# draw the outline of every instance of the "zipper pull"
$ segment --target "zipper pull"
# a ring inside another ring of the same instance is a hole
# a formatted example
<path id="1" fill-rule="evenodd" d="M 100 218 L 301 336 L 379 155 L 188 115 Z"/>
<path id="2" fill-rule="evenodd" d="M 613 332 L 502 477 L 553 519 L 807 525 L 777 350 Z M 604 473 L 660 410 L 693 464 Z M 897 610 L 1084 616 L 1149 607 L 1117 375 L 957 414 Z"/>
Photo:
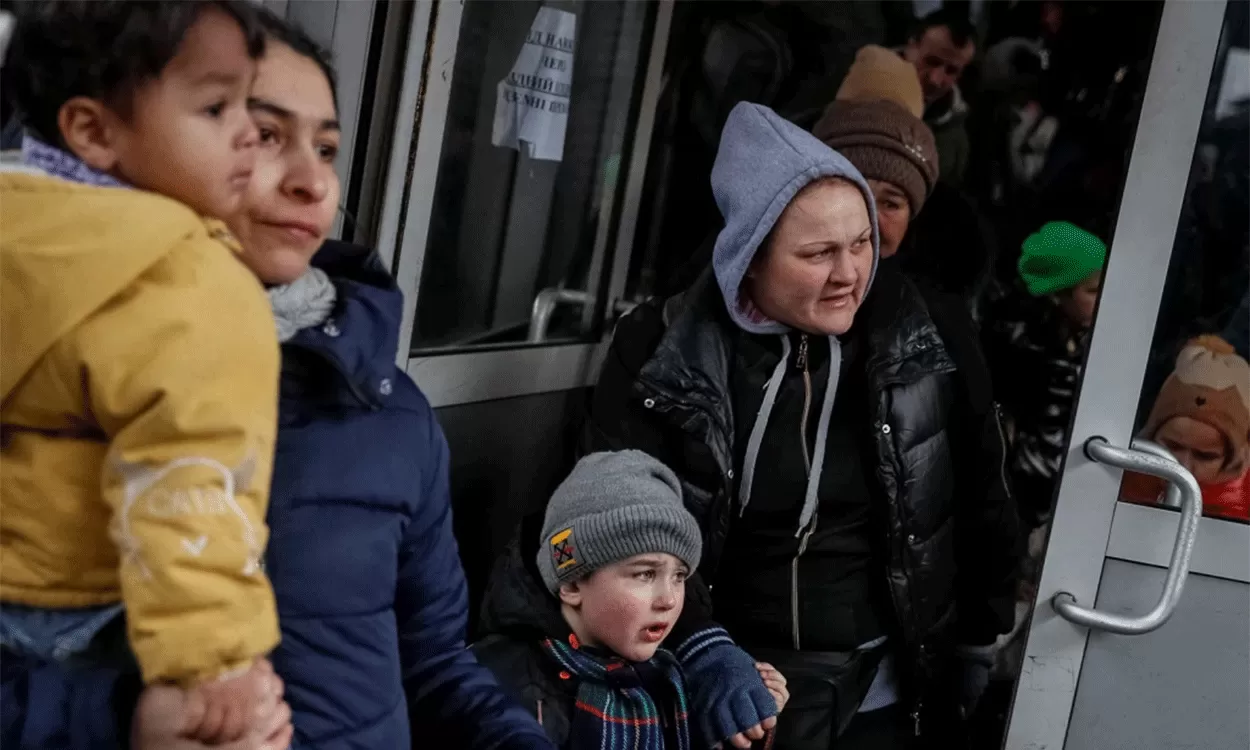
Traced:
<path id="1" fill-rule="evenodd" d="M 802 371 L 806 371 L 808 366 L 808 334 L 801 334 L 796 362 L 796 367 Z"/>
<path id="2" fill-rule="evenodd" d="M 921 734 L 920 729 L 921 729 L 920 722 L 920 714 L 922 703 L 917 702 L 915 709 L 910 716 L 913 720 L 914 737 L 919 738 Z"/>

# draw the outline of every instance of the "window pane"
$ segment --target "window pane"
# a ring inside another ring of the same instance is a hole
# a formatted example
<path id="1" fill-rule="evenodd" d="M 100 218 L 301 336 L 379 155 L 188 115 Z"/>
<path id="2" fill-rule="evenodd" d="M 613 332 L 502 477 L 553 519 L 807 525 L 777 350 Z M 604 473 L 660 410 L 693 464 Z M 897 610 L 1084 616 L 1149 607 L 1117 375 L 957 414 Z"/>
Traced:
<path id="1" fill-rule="evenodd" d="M 1250 454 L 1250 369 L 1246 362 L 1250 341 L 1247 290 L 1250 279 L 1250 233 L 1246 219 L 1250 193 L 1250 4 L 1229 2 L 1225 20 L 1161 305 L 1138 411 L 1136 435 L 1159 444 L 1190 470 L 1202 488 L 1205 515 L 1250 522 L 1250 488 L 1245 477 Z M 1172 505 L 1161 483 L 1146 477 L 1126 475 L 1121 499 L 1152 504 Z"/>
<path id="2" fill-rule="evenodd" d="M 536 341 L 588 340 L 598 336 L 611 253 L 608 230 L 613 224 L 615 195 L 624 178 L 618 174 L 637 105 L 655 4 L 588 0 L 573 2 L 472 2 L 464 6 L 441 158 L 422 273 L 412 345 L 414 353 Z M 509 139 L 508 124 L 516 125 L 515 139 Z"/>

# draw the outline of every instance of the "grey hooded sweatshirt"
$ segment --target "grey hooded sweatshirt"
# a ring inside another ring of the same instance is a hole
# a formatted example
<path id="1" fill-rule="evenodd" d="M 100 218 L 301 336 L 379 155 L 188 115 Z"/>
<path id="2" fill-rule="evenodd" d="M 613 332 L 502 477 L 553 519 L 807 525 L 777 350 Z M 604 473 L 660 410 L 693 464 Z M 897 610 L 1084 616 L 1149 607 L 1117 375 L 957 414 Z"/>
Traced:
<path id="1" fill-rule="evenodd" d="M 789 326 L 767 318 L 742 295 L 742 282 L 755 256 L 787 206 L 804 187 L 822 178 L 837 177 L 856 185 L 863 193 L 872 225 L 873 277 L 879 260 L 879 237 L 874 197 L 864 177 L 848 160 L 802 129 L 761 105 L 743 102 L 730 111 L 711 176 L 712 190 L 726 224 L 716 239 L 712 266 L 732 321 L 748 333 L 779 336 L 784 350 L 766 389 L 764 399 L 749 437 L 739 489 L 739 508 L 749 504 L 760 445 L 790 358 Z M 831 413 L 838 385 L 841 345 L 836 336 L 829 336 L 831 364 L 818 419 L 815 444 L 797 536 L 807 529 L 815 514 Z M 871 276 L 864 297 L 872 286 Z"/>
<path id="2" fill-rule="evenodd" d="M 810 134 L 762 105 L 741 102 L 732 111 L 725 126 L 711 178 L 713 192 L 725 222 L 714 248 L 713 269 L 731 319 L 743 332 L 779 338 L 782 350 L 749 433 L 739 484 L 739 514 L 743 513 L 750 502 L 760 448 L 790 361 L 790 327 L 767 318 L 743 295 L 742 282 L 756 254 L 791 200 L 807 185 L 822 178 L 837 177 L 856 185 L 865 197 L 872 229 L 873 266 L 863 297 L 870 291 L 879 261 L 879 235 L 874 197 L 864 177 L 849 161 Z M 819 409 L 815 438 L 796 538 L 814 530 L 831 419 L 841 371 L 842 345 L 837 336 L 828 336 L 829 356 L 827 382 Z M 858 709 L 861 713 L 885 707 L 897 702 L 898 692 L 892 656 L 886 655 Z M 858 646 L 862 650 L 874 649 L 886 643 L 885 635 Z"/>

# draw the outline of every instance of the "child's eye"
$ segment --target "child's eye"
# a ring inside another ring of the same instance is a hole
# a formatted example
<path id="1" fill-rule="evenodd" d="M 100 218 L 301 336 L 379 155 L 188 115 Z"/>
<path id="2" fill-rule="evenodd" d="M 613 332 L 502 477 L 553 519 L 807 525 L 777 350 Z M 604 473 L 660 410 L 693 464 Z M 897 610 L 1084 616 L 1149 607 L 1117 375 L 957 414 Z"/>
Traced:
<path id="1" fill-rule="evenodd" d="M 227 106 L 225 101 L 221 101 L 213 104 L 205 108 L 205 113 L 214 118 L 219 117 L 223 114 L 226 107 Z"/>
<path id="2" fill-rule="evenodd" d="M 277 133 L 272 128 L 264 127 L 258 127 L 259 142 L 262 144 L 267 144 L 276 141 L 277 137 Z"/>
<path id="3" fill-rule="evenodd" d="M 318 152 L 323 161 L 332 162 L 337 156 L 339 150 L 337 146 L 328 144 L 318 147 Z"/>
<path id="4" fill-rule="evenodd" d="M 656 575 L 654 570 L 644 570 L 635 574 L 635 578 L 640 581 L 649 582 L 654 580 Z"/>

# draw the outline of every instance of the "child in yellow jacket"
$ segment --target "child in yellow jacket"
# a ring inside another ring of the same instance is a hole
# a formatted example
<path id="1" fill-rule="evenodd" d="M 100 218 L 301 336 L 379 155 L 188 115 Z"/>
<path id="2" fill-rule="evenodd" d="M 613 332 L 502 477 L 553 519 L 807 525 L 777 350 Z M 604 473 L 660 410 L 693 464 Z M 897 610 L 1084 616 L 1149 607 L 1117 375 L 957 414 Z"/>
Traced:
<path id="1" fill-rule="evenodd" d="M 109 637 L 123 623 L 143 680 L 191 687 L 205 701 L 205 719 L 187 734 L 207 743 L 235 740 L 269 720 L 256 707 L 279 709 L 260 661 L 279 640 L 274 597 L 261 563 L 267 537 L 265 515 L 276 428 L 279 352 L 272 314 L 262 287 L 236 257 L 239 248 L 222 223 L 200 217 L 226 217 L 238 209 L 254 164 L 257 136 L 246 103 L 264 40 L 247 2 L 139 2 L 62 0 L 22 5 L 8 65 L 19 70 L 15 94 L 26 127 L 22 167 L 0 174 L 0 490 L 0 660 L 72 670 L 118 659 Z M 44 710 L 31 695 L 29 712 Z"/>

